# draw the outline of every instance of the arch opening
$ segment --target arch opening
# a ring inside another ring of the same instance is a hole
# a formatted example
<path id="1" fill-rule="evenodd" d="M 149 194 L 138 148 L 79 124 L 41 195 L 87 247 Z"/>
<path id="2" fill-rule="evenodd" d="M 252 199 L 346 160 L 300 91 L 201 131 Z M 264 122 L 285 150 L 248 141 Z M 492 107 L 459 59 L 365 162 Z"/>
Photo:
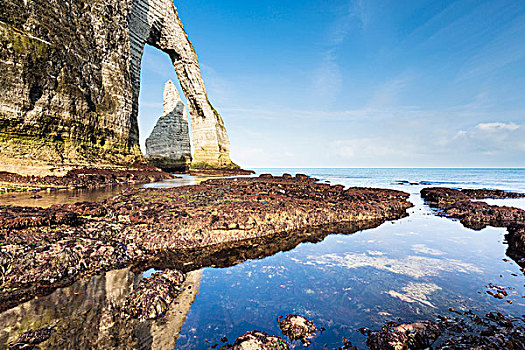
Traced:
<path id="1" fill-rule="evenodd" d="M 183 93 L 173 65 L 172 59 L 169 54 L 146 43 L 141 61 L 140 78 L 140 86 L 138 100 L 138 134 L 141 151 L 150 163 L 167 171 L 174 172 L 187 171 L 191 161 L 191 125 L 189 117 L 186 98 Z"/>

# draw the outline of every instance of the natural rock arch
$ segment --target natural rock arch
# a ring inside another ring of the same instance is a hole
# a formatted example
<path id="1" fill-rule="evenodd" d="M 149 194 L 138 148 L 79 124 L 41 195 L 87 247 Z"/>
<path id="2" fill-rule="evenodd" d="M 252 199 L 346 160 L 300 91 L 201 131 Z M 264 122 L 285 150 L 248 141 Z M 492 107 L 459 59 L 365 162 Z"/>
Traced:
<path id="1" fill-rule="evenodd" d="M 172 0 L 135 0 L 133 4 L 130 20 L 131 56 L 131 67 L 133 90 L 133 121 L 137 124 L 138 106 L 138 96 L 140 88 L 140 73 L 142 57 L 145 45 L 148 44 L 168 54 L 173 64 L 183 92 L 187 99 L 190 113 L 192 130 L 192 137 L 194 148 L 193 165 L 206 164 L 218 167 L 227 167 L 231 165 L 229 154 L 229 141 L 222 118 L 209 101 L 204 83 L 202 79 L 197 55 L 185 31 Z M 130 134 L 134 142 L 138 142 L 138 126 L 133 126 L 135 133 Z"/>
<path id="2" fill-rule="evenodd" d="M 129 165 L 144 160 L 138 144 L 138 96 L 140 88 L 140 65 L 145 44 L 149 44 L 165 52 L 170 56 L 187 100 L 191 118 L 194 148 L 194 164 L 215 167 L 232 167 L 229 152 L 229 142 L 222 118 L 210 104 L 201 75 L 197 56 L 185 32 L 172 0 L 49 0 L 45 2 L 34 0 L 0 0 L 0 160 L 0 171 L 41 174 L 56 167 Z"/>

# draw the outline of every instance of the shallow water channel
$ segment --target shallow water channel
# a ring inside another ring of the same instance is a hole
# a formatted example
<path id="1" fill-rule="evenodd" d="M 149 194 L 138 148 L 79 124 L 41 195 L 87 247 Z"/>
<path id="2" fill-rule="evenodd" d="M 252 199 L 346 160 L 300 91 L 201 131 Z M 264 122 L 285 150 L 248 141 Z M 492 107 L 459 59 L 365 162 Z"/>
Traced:
<path id="1" fill-rule="evenodd" d="M 408 191 L 415 206 L 409 210 L 409 217 L 351 234 L 331 234 L 318 243 L 303 243 L 291 250 L 279 252 L 261 259 L 246 261 L 230 267 L 219 268 L 211 260 L 208 267 L 189 273 L 183 292 L 166 317 L 158 321 L 142 323 L 114 318 L 113 306 L 118 304 L 149 271 L 143 273 L 126 270 L 113 271 L 56 291 L 50 295 L 33 300 L 0 314 L 0 347 L 13 340 L 19 329 L 37 328 L 56 323 L 56 332 L 45 348 L 87 348 L 102 347 L 153 349 L 204 349 L 223 344 L 221 338 L 226 337 L 230 343 L 245 332 L 257 329 L 273 335 L 281 335 L 277 322 L 277 316 L 293 313 L 304 315 L 326 329 L 322 334 L 316 333 L 309 348 L 314 349 L 334 348 L 342 345 L 343 336 L 360 348 L 365 348 L 365 337 L 355 330 L 361 327 L 377 329 L 387 321 L 401 319 L 406 322 L 433 319 L 438 315 L 449 316 L 451 307 L 457 310 L 468 309 L 480 314 L 496 310 L 520 318 L 525 308 L 524 276 L 517 264 L 506 257 L 503 237 L 506 229 L 489 227 L 479 231 L 464 228 L 458 221 L 438 217 L 423 203 L 419 194 L 420 186 L 396 187 Z M 507 287 L 508 296 L 498 300 L 487 293 L 489 283 Z M 302 348 L 301 343 L 290 343 L 291 347 Z"/>
<path id="2" fill-rule="evenodd" d="M 125 189 L 131 187 L 162 188 L 167 188 L 191 185 L 207 179 L 203 177 L 194 177 L 186 175 L 178 175 L 178 177 L 173 179 L 169 179 L 153 183 L 136 185 L 118 185 L 95 188 L 63 189 L 50 191 L 46 190 L 35 192 L 31 191 L 25 192 L 12 192 L 0 194 L 0 205 L 5 205 L 39 207 L 48 207 L 58 204 L 71 204 L 79 202 L 98 202 L 116 195 Z"/>

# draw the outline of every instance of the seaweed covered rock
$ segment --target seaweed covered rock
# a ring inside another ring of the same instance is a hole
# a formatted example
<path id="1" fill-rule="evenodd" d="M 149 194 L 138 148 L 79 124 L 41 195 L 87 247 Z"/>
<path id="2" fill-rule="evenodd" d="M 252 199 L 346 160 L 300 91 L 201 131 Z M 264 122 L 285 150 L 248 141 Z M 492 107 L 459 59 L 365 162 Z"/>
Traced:
<path id="1" fill-rule="evenodd" d="M 48 326 L 34 330 L 30 330 L 23 333 L 14 344 L 9 347 L 10 350 L 33 349 L 39 344 L 44 342 L 52 336 L 54 331 L 52 326 Z"/>
<path id="2" fill-rule="evenodd" d="M 436 188 L 425 188 L 421 190 L 421 195 L 429 206 L 440 209 L 443 216 L 460 219 L 462 224 L 470 228 L 477 229 L 481 229 L 487 226 L 506 227 L 512 223 L 521 222 L 525 222 L 525 210 L 511 207 L 491 205 L 484 202 L 477 201 L 473 201 L 463 192 L 455 189 L 438 187 Z"/>
<path id="3" fill-rule="evenodd" d="M 174 270 L 165 270 L 167 271 L 155 273 L 151 276 L 142 280 L 135 291 L 134 290 L 124 303 L 123 312 L 131 317 L 143 321 L 147 319 L 156 319 L 163 316 L 167 311 L 173 300 L 178 296 L 181 291 L 181 286 L 185 279 L 184 275 L 180 271 Z"/>
<path id="4" fill-rule="evenodd" d="M 288 337 L 292 341 L 296 340 L 300 340 L 305 344 L 309 344 L 308 338 L 316 331 L 316 327 L 314 323 L 306 318 L 302 316 L 293 314 L 289 314 L 284 317 L 284 319 L 279 322 L 279 326 L 284 335 Z"/>
<path id="5" fill-rule="evenodd" d="M 435 349 L 473 349 L 482 350 L 505 349 L 525 349 L 525 330 L 523 321 L 518 318 L 504 315 L 498 311 L 489 312 L 485 315 L 478 315 L 470 310 L 464 312 L 460 312 L 452 309 L 457 316 L 450 317 L 439 316 L 439 324 L 443 334 L 440 340 L 436 344 Z"/>
<path id="6" fill-rule="evenodd" d="M 367 344 L 372 350 L 422 350 L 428 348 L 440 335 L 439 327 L 436 323 L 427 321 L 408 324 L 399 324 L 392 322 L 387 323 L 381 330 L 376 332 L 372 331 L 368 333 Z"/>
<path id="7" fill-rule="evenodd" d="M 521 198 L 525 197 L 525 193 L 520 193 L 500 190 L 494 189 L 462 189 L 461 192 L 467 196 L 472 199 L 494 199 L 517 198 Z"/>
<path id="8" fill-rule="evenodd" d="M 271 336 L 264 332 L 256 331 L 251 331 L 244 334 L 236 339 L 233 345 L 226 345 L 221 348 L 221 350 L 288 350 L 289 348 L 287 344 L 280 338 L 275 336 Z"/>
<path id="9" fill-rule="evenodd" d="M 37 208 L 25 207 L 5 206 L 0 211 L 0 227 L 7 229 L 21 229 L 31 227 L 35 227 L 59 225 L 65 225 L 72 226 L 77 225 L 80 223 L 78 215 L 75 213 L 58 207 L 52 208 Z"/>
<path id="10" fill-rule="evenodd" d="M 61 176 L 56 175 L 38 176 L 34 175 L 28 176 L 0 171 L 0 191 L 32 190 L 37 191 L 44 189 L 52 189 L 91 188 L 124 184 L 132 184 L 153 182 L 165 179 L 172 178 L 173 176 L 150 165 L 136 165 L 131 168 L 112 167 L 110 168 L 79 168 L 70 170 Z"/>
<path id="11" fill-rule="evenodd" d="M 318 241 L 332 233 L 352 233 L 365 228 L 376 227 L 386 220 L 392 220 L 407 216 L 406 211 L 411 205 L 407 193 L 386 189 L 352 188 L 316 183 L 314 179 L 303 177 L 262 177 L 208 180 L 198 185 L 167 189 L 131 188 L 98 204 L 79 203 L 45 209 L 0 207 L 0 217 L 12 226 L 0 225 L 0 259 L 2 263 L 2 284 L 0 288 L 0 310 L 29 299 L 34 294 L 51 292 L 53 288 L 67 286 L 81 277 L 124 267 L 164 266 L 187 272 L 204 266 L 217 265 L 231 266 L 241 260 L 263 257 L 291 249 L 301 243 Z M 44 220 L 36 226 L 16 223 L 24 212 L 31 213 L 27 219 L 30 223 L 34 212 L 43 214 Z M 53 221 L 48 226 L 47 221 L 56 212 L 77 217 L 78 221 Z"/>

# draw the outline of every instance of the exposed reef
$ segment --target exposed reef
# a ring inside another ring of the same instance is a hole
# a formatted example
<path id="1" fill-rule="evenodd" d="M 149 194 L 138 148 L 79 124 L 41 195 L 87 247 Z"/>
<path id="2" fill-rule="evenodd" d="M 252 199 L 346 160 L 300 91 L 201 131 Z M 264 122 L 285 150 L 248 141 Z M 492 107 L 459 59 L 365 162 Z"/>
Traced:
<path id="1" fill-rule="evenodd" d="M 130 266 L 142 269 L 150 267 L 175 268 L 184 272 L 193 270 L 221 259 L 225 265 L 234 264 L 249 258 L 265 256 L 283 249 L 290 249 L 304 241 L 317 241 L 334 232 L 352 232 L 364 228 L 374 227 L 385 221 L 404 217 L 411 203 L 407 201 L 408 194 L 400 191 L 368 188 L 348 188 L 317 183 L 303 174 L 295 177 L 268 177 L 209 180 L 198 185 L 166 189 L 130 189 L 101 203 L 80 203 L 72 205 L 57 205 L 45 210 L 10 207 L 0 207 L 3 224 L 0 229 L 0 308 L 4 310 L 36 295 L 48 293 L 58 287 L 66 286 L 83 277 Z"/>
<path id="2" fill-rule="evenodd" d="M 459 190 L 447 188 L 436 187 L 432 188 L 426 188 L 421 190 L 421 195 L 431 207 L 439 209 L 438 214 L 446 217 L 459 219 L 462 224 L 466 227 L 478 230 L 485 228 L 487 226 L 502 227 L 506 227 L 508 231 L 505 237 L 509 245 L 507 255 L 513 258 L 521 267 L 525 267 L 525 210 L 513 207 L 490 205 L 484 202 L 478 201 L 473 201 L 470 199 L 481 199 L 487 196 L 490 198 L 516 198 L 523 197 L 525 194 L 500 191 L 488 190 Z"/>
<path id="3" fill-rule="evenodd" d="M 255 171 L 242 169 L 238 167 L 233 167 L 229 168 L 218 168 L 214 169 L 206 168 L 190 168 L 189 171 L 190 175 L 194 176 L 211 177 L 224 177 L 244 175 L 250 175 L 255 174 Z"/>
<path id="4" fill-rule="evenodd" d="M 367 337 L 366 346 L 372 350 L 413 350 L 436 349 L 446 350 L 455 349 L 471 349 L 484 350 L 507 349 L 523 349 L 525 345 L 525 328 L 521 319 L 504 315 L 497 311 L 490 312 L 485 315 L 478 315 L 471 310 L 459 311 L 449 307 L 448 317 L 439 315 L 435 321 L 422 321 L 404 324 L 391 321 L 383 325 L 380 330 L 371 330 L 367 328 L 361 328 L 357 330 Z M 311 321 L 302 316 L 296 315 L 289 315 L 279 324 L 284 335 L 289 336 L 290 329 L 297 337 L 290 337 L 291 343 L 287 343 L 281 338 L 257 331 L 248 332 L 235 340 L 234 346 L 227 344 L 220 349 L 284 349 L 295 348 L 292 341 L 315 331 L 315 327 Z M 343 336 L 341 346 L 337 350 L 357 350 L 350 340 Z M 296 322 L 296 327 L 289 322 Z M 321 343 L 313 343 L 319 347 Z M 325 327 L 320 327 L 321 333 Z"/>
<path id="5" fill-rule="evenodd" d="M 436 321 L 424 321 L 407 324 L 400 324 L 396 322 L 387 322 L 380 331 L 371 331 L 365 328 L 359 330 L 367 336 L 367 346 L 372 350 L 398 350 L 449 349 L 474 349 L 481 350 L 504 349 L 525 349 L 525 328 L 522 321 L 513 317 L 506 316 L 497 311 L 487 313 L 485 316 L 475 314 L 472 310 L 460 311 L 450 308 L 449 310 L 452 316 L 439 316 Z"/>
<path id="6" fill-rule="evenodd" d="M 229 142 L 222 118 L 210 103 L 200 71 L 197 55 L 185 31 L 172 0 L 76 0 L 70 1 L 0 0 L 0 145 L 1 171 L 35 175 L 47 175 L 56 165 L 89 166 L 128 165 L 144 161 L 138 145 L 139 138 L 137 117 L 140 82 L 141 61 L 145 45 L 149 44 L 165 52 L 171 59 L 189 106 L 195 150 L 194 163 L 222 168 L 232 166 L 229 154 Z"/>
<path id="7" fill-rule="evenodd" d="M 525 198 L 525 193 L 521 193 L 505 191 L 501 190 L 489 189 L 462 189 L 461 192 L 467 196 L 472 199 L 495 199 L 518 198 Z"/>
<path id="8" fill-rule="evenodd" d="M 408 324 L 399 324 L 391 322 L 386 324 L 381 331 L 373 332 L 374 331 L 368 332 L 367 345 L 372 350 L 387 350 L 408 349 L 413 350 L 426 349 L 433 344 L 435 340 L 439 337 L 441 333 L 437 324 L 429 321 L 424 321 Z"/>
<path id="9" fill-rule="evenodd" d="M 148 161 L 157 167 L 169 172 L 180 171 L 187 171 L 191 162 L 191 152 L 190 139 L 188 125 L 188 117 L 185 106 L 173 82 L 169 81 L 165 84 L 164 95 L 164 112 L 158 121 L 145 143 L 146 149 L 146 157 Z"/>
<path id="10" fill-rule="evenodd" d="M 71 170 L 62 176 L 51 175 L 43 176 L 25 176 L 18 174 L 4 172 L 0 172 L 0 192 L 29 191 L 37 191 L 47 189 L 52 190 L 70 188 L 90 188 L 107 186 L 125 184 L 138 184 L 159 181 L 164 179 L 173 178 L 173 176 L 154 167 L 142 165 L 137 165 L 132 168 L 83 168 Z"/>

